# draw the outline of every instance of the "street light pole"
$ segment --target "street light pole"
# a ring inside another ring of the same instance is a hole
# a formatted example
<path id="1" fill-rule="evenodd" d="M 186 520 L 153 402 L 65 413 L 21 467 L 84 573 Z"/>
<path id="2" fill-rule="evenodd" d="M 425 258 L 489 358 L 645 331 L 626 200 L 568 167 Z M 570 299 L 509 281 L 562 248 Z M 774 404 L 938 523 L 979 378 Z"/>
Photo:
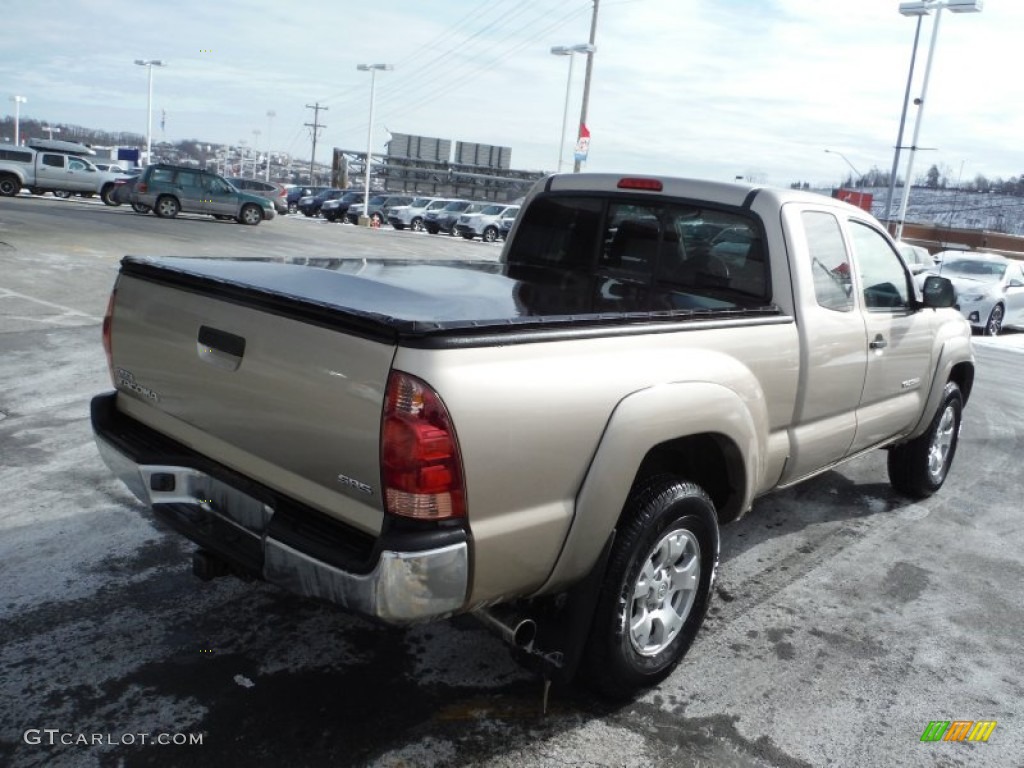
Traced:
<path id="1" fill-rule="evenodd" d="M 14 142 L 16 146 L 20 144 L 20 136 L 19 132 L 20 128 L 20 105 L 27 102 L 27 98 L 19 95 L 15 95 L 8 98 L 15 103 Z"/>
<path id="2" fill-rule="evenodd" d="M 577 143 L 582 135 L 587 119 L 589 103 L 589 97 L 593 64 L 593 50 L 587 57 L 580 122 L 577 134 Z M 589 46 L 596 51 L 595 45 L 599 0 L 593 0 L 593 8 L 589 40 Z M 579 173 L 581 169 L 581 160 L 575 158 L 573 173 Z"/>
<path id="3" fill-rule="evenodd" d="M 825 148 L 824 152 L 837 155 L 841 157 L 856 175 L 854 184 L 856 187 L 856 180 L 863 178 L 863 176 L 847 157 L 841 152 Z"/>
<path id="4" fill-rule="evenodd" d="M 550 54 L 562 56 L 569 56 L 569 65 L 560 142 L 559 149 L 557 172 L 562 172 L 563 156 L 567 126 L 569 106 L 572 82 L 575 53 L 582 53 L 591 54 L 596 50 L 594 46 L 589 44 L 580 44 L 572 46 L 555 46 L 550 49 Z"/>
<path id="5" fill-rule="evenodd" d="M 265 113 L 268 119 L 268 128 L 267 161 L 265 175 L 265 181 L 269 182 L 270 168 L 270 157 L 271 137 L 272 121 L 276 114 L 274 110 L 269 110 Z"/>
<path id="6" fill-rule="evenodd" d="M 258 143 L 261 132 L 259 129 L 255 129 L 251 132 L 254 136 L 253 154 L 254 154 L 252 170 L 252 178 L 256 179 L 256 168 L 258 161 Z"/>
<path id="7" fill-rule="evenodd" d="M 935 9 L 935 17 L 922 86 L 921 95 L 918 100 L 918 109 L 907 168 L 902 199 L 896 227 L 895 239 L 901 239 L 904 226 L 907 206 L 912 185 L 912 172 L 917 149 L 924 108 L 940 23 L 942 10 L 947 8 L 956 13 L 980 12 L 983 0 L 920 0 L 916 2 L 904 2 L 898 7 L 902 15 L 918 15 Z"/>
<path id="8" fill-rule="evenodd" d="M 137 59 L 133 62 L 137 65 L 147 67 L 148 71 L 148 88 L 147 111 L 147 129 L 146 162 L 147 165 L 152 163 L 151 147 L 152 131 L 152 104 L 153 82 L 153 66 L 159 66 L 161 67 L 166 66 L 165 62 L 158 60 L 147 60 Z"/>
<path id="9" fill-rule="evenodd" d="M 909 69 L 896 144 L 885 206 L 885 216 L 887 228 L 892 217 L 892 204 L 899 168 L 899 161 L 903 143 L 903 138 L 916 59 L 923 16 L 925 14 L 917 14 L 917 19 L 911 59 Z"/>
<path id="10" fill-rule="evenodd" d="M 387 64 L 361 64 L 356 66 L 358 71 L 369 71 L 371 76 L 370 103 L 367 148 L 365 167 L 364 202 L 364 212 L 360 222 L 365 226 L 369 226 L 371 221 L 368 215 L 370 194 L 370 184 L 372 153 L 372 138 L 374 114 L 375 77 L 377 71 L 392 71 L 394 66 Z"/>

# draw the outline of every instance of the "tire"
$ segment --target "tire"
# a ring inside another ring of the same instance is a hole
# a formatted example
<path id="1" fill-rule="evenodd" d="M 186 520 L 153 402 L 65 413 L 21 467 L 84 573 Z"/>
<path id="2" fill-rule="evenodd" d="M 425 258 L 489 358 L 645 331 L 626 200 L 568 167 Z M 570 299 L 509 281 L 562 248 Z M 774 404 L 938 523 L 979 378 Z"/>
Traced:
<path id="1" fill-rule="evenodd" d="M 104 204 L 112 207 L 116 207 L 122 204 L 111 196 L 114 190 L 114 185 L 109 185 L 104 187 L 101 193 L 101 198 Z"/>
<path id="2" fill-rule="evenodd" d="M 410 225 L 410 229 L 415 232 L 419 232 L 423 230 L 424 226 L 423 219 L 418 216 L 411 221 Z"/>
<path id="3" fill-rule="evenodd" d="M 15 176 L 5 174 L 0 176 L 0 196 L 11 197 L 15 196 L 19 193 L 21 186 L 19 179 Z"/>
<path id="4" fill-rule="evenodd" d="M 997 304 L 993 308 L 987 321 L 984 329 L 983 334 L 987 336 L 998 336 L 1001 331 L 1004 317 L 1004 309 L 1001 304 Z"/>
<path id="5" fill-rule="evenodd" d="M 142 214 L 146 214 L 150 212 L 151 208 L 145 204 L 132 202 L 131 206 L 134 212 Z"/>
<path id="6" fill-rule="evenodd" d="M 154 207 L 154 211 L 158 217 L 165 218 L 173 218 L 180 212 L 180 205 L 176 199 L 170 196 L 165 195 L 158 198 Z"/>
<path id="7" fill-rule="evenodd" d="M 263 219 L 263 214 L 261 209 L 256 204 L 245 204 L 241 210 L 238 219 L 239 223 L 250 226 L 257 226 Z"/>
<path id="8" fill-rule="evenodd" d="M 498 238 L 498 231 L 496 227 L 492 226 L 487 226 L 483 232 L 481 237 L 484 242 L 491 243 L 495 242 Z"/>
<path id="9" fill-rule="evenodd" d="M 955 382 L 948 382 L 945 387 L 942 400 L 936 414 L 926 432 L 909 442 L 889 448 L 887 466 L 890 483 L 896 491 L 915 499 L 923 499 L 937 492 L 944 483 L 956 451 L 962 419 L 963 399 L 961 391 Z"/>
<path id="10" fill-rule="evenodd" d="M 590 639 L 584 653 L 582 670 L 585 682 L 600 693 L 613 698 L 626 698 L 667 678 L 692 644 L 708 610 L 718 560 L 719 536 L 717 517 L 713 502 L 698 485 L 661 474 L 634 488 L 624 507 L 596 607 Z"/>
<path id="11" fill-rule="evenodd" d="M 53 196 L 62 199 L 66 199 L 71 197 L 72 193 L 68 191 L 64 190 L 53 190 Z"/>
<path id="12" fill-rule="evenodd" d="M 296 203 L 289 203 L 287 209 L 287 213 L 292 214 L 298 212 L 298 207 Z"/>

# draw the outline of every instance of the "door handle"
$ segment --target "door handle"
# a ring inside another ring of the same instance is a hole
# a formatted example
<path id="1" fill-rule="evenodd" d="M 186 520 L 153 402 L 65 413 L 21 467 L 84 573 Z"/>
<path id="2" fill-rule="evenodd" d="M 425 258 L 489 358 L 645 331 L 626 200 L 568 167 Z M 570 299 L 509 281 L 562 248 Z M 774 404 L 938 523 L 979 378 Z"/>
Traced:
<path id="1" fill-rule="evenodd" d="M 881 334 L 878 334 L 873 341 L 870 342 L 869 346 L 871 349 L 878 350 L 886 348 L 889 344 L 887 342 Z"/>

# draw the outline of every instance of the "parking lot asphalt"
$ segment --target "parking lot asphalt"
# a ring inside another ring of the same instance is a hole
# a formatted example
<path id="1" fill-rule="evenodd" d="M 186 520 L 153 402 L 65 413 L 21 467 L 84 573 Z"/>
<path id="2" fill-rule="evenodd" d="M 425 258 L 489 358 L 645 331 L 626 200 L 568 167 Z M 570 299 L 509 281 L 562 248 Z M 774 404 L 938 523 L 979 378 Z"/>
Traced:
<path id="1" fill-rule="evenodd" d="M 505 647 L 469 618 L 394 631 L 263 585 L 224 579 L 204 584 L 190 575 L 190 544 L 163 529 L 108 472 L 95 451 L 87 419 L 89 398 L 110 387 L 99 335 L 100 321 L 121 255 L 346 256 L 357 258 L 497 258 L 497 247 L 426 234 L 370 230 L 287 217 L 252 227 L 192 217 L 163 221 L 82 200 L 0 199 L 0 633 L 0 766 L 354 765 L 390 766 L 1024 766 L 1024 683 L 1019 670 L 1024 651 L 1024 564 L 1019 472 L 1024 432 L 1018 393 L 1024 364 L 1024 333 L 976 341 L 977 375 L 953 468 L 940 494 L 914 504 L 890 491 L 880 451 L 795 488 L 762 498 L 746 518 L 723 529 L 721 573 L 709 618 L 687 658 L 666 682 L 626 705 L 611 706 L 576 688 L 554 690 L 547 715 L 541 715 L 541 683 L 514 663 Z M 921 742 L 929 721 L 997 721 L 986 743 Z"/>

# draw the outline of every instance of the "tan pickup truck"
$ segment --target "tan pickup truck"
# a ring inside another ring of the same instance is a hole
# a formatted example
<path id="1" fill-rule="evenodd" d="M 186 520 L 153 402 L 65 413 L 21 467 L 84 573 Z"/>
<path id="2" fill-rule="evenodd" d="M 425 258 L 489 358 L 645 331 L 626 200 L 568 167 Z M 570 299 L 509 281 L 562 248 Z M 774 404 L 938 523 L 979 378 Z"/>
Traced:
<path id="1" fill-rule="evenodd" d="M 262 579 L 396 625 L 472 612 L 555 677 L 581 676 L 606 694 L 627 695 L 666 676 L 692 643 L 708 607 L 718 558 L 719 526 L 746 514 L 756 497 L 807 479 L 866 451 L 885 447 L 894 488 L 918 499 L 939 490 L 950 468 L 974 372 L 969 326 L 956 310 L 950 281 L 929 276 L 920 294 L 888 235 L 869 214 L 839 201 L 803 192 L 666 178 L 580 174 L 548 177 L 531 190 L 498 263 L 323 260 L 124 259 L 103 326 L 114 391 L 94 398 L 92 416 L 98 446 L 109 467 L 166 523 L 198 544 L 193 568 L 203 579 L 229 573 Z"/>

